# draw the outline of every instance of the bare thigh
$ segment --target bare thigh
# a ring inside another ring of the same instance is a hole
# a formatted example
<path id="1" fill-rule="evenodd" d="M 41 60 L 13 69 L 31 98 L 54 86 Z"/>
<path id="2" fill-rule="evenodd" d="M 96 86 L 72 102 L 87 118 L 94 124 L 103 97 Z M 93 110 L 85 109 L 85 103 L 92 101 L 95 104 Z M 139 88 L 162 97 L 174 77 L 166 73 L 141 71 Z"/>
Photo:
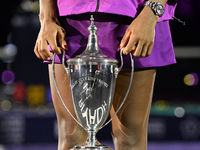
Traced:
<path id="1" fill-rule="evenodd" d="M 146 150 L 147 144 L 147 128 L 152 98 L 154 83 L 156 72 L 155 68 L 146 70 L 135 71 L 131 88 L 128 96 L 122 108 L 112 122 L 112 130 L 115 147 L 116 150 Z M 121 103 L 126 93 L 129 84 L 131 71 L 128 69 L 123 69 L 118 76 L 116 86 L 113 104 L 111 111 L 111 116 L 113 115 Z"/>
<path id="2" fill-rule="evenodd" d="M 83 142 L 87 140 L 87 135 L 86 131 L 75 122 L 65 109 L 58 96 L 55 87 L 53 80 L 52 70 L 52 66 L 53 65 L 49 64 L 49 73 L 51 90 L 53 102 L 57 117 L 58 125 L 59 139 L 58 150 L 66 150 L 74 146 Z M 55 64 L 55 74 L 58 87 L 58 89 L 65 104 L 68 108 L 72 115 L 76 117 L 72 103 L 70 91 L 69 80 L 68 76 L 66 72 L 63 68 L 62 64 Z"/>

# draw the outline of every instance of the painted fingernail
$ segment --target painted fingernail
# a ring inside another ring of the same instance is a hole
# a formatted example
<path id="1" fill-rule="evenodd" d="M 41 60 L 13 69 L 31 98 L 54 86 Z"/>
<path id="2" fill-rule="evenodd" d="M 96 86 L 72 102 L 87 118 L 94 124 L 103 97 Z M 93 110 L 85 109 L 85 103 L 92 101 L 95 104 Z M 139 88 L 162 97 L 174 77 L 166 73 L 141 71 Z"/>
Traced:
<path id="1" fill-rule="evenodd" d="M 64 45 L 64 47 L 67 51 L 68 50 L 68 46 L 66 45 Z"/>
<path id="2" fill-rule="evenodd" d="M 47 48 L 51 53 L 52 51 L 50 44 L 49 46 L 48 44 Z"/>
<path id="3" fill-rule="evenodd" d="M 121 48 L 121 47 L 120 44 L 117 50 L 118 52 Z"/>

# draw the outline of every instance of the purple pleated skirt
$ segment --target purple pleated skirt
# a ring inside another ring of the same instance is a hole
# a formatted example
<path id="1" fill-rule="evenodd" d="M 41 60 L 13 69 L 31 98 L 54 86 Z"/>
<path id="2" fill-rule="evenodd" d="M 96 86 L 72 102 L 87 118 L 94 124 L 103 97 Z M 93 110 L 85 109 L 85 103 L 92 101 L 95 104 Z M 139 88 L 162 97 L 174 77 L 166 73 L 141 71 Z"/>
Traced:
<path id="1" fill-rule="evenodd" d="M 99 46 L 100 50 L 106 55 L 114 59 L 118 59 L 120 64 L 120 55 L 117 51 L 118 47 L 123 36 L 126 30 L 131 22 L 130 18 L 124 17 L 125 16 L 107 15 L 105 18 L 105 15 L 98 17 L 98 15 L 94 15 L 94 22 L 98 29 L 97 33 Z M 155 29 L 155 35 L 154 46 L 151 55 L 147 57 L 143 58 L 138 58 L 134 57 L 134 68 L 140 68 L 157 67 L 164 66 L 176 63 L 173 47 L 171 35 L 168 21 L 158 22 Z M 79 15 L 67 17 L 61 17 L 60 22 L 61 20 L 62 24 L 66 31 L 66 40 L 69 50 L 65 50 L 65 56 L 66 60 L 80 54 L 86 49 L 89 32 L 88 33 L 87 29 L 90 24 L 90 15 Z M 131 68 L 130 55 L 123 56 L 124 60 L 124 68 Z M 55 63 L 62 63 L 62 54 L 60 55 L 56 55 L 55 59 Z M 45 63 L 52 63 L 49 61 L 45 61 Z M 115 21 L 119 19 L 121 21 Z M 88 18 L 86 19 L 83 18 Z"/>

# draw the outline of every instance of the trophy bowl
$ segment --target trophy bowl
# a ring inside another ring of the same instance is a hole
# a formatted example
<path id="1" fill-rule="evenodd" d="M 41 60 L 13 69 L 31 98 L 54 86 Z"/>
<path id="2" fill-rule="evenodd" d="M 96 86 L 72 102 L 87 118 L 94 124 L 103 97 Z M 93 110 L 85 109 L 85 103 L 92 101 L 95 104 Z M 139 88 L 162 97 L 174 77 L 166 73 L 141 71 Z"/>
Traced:
<path id="1" fill-rule="evenodd" d="M 98 43 L 98 39 L 96 34 L 97 28 L 94 24 L 93 20 L 95 19 L 91 15 L 91 23 L 88 29 L 89 33 L 87 48 L 82 54 L 75 57 L 67 60 L 67 66 L 66 68 L 64 57 L 65 59 L 65 52 L 63 52 L 63 66 L 69 76 L 70 84 L 71 95 L 75 112 L 78 120 L 72 115 L 68 109 L 63 101 L 61 96 L 58 90 L 55 77 L 54 65 L 55 53 L 52 64 L 54 83 L 59 97 L 63 105 L 74 120 L 87 131 L 88 135 L 88 140 L 78 146 L 74 146 L 71 150 L 112 150 L 110 147 L 102 144 L 96 139 L 96 133 L 111 121 L 120 109 L 125 101 L 130 89 L 132 81 L 133 73 L 133 62 L 131 54 L 132 66 L 132 73 L 128 90 L 120 106 L 112 118 L 106 123 L 105 122 L 108 117 L 112 104 L 115 86 L 116 79 L 119 72 L 123 66 L 122 51 L 120 52 L 121 58 L 121 65 L 118 69 L 118 62 L 116 59 L 112 59 L 102 53 L 99 49 Z"/>

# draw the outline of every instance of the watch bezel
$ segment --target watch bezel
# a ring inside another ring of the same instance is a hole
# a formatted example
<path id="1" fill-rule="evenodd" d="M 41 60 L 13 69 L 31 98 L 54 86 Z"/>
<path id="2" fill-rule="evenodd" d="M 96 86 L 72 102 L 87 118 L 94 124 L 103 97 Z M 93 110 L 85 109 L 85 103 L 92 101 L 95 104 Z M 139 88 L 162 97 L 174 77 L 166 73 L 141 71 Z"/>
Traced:
<path id="1" fill-rule="evenodd" d="M 156 15 L 159 15 L 157 16 L 162 17 L 162 15 L 163 15 L 165 11 L 163 6 L 159 3 L 156 3 L 154 7 Z M 158 7 L 162 7 L 162 13 L 159 13 L 158 11 Z"/>

